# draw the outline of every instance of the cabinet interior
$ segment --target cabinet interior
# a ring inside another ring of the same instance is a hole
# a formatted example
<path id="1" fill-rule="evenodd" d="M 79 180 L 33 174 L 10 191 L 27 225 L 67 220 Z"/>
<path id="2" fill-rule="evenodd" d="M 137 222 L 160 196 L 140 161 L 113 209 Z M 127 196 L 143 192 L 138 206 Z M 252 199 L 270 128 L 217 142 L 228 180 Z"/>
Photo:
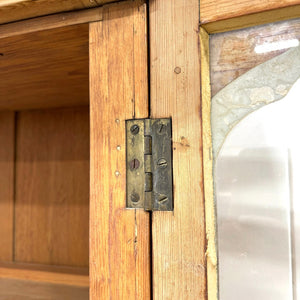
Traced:
<path id="1" fill-rule="evenodd" d="M 8 37 L 0 39 L 0 204 L 0 299 L 88 299 L 89 281 L 89 98 L 89 37 L 88 24 L 81 24 Z"/>

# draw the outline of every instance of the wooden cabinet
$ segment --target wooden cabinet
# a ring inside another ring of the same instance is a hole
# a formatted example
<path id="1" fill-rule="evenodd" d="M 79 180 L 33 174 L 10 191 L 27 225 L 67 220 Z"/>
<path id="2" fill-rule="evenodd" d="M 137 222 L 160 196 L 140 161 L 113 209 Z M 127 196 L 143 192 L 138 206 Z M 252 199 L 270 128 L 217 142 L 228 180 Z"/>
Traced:
<path id="1" fill-rule="evenodd" d="M 270 5 L 255 0 L 256 6 L 246 1 L 236 4 L 228 0 L 216 1 L 153 0 L 148 3 L 142 0 L 113 2 L 109 0 L 56 1 L 48 0 L 11 0 L 0 4 L 0 107 L 0 299 L 217 299 L 217 258 L 216 254 L 210 135 L 209 34 L 297 16 L 300 7 L 296 0 L 274 1 Z M 147 117 L 172 118 L 173 153 L 174 211 L 149 213 L 135 209 L 126 209 L 125 119 Z"/>
<path id="2" fill-rule="evenodd" d="M 125 209 L 125 120 L 148 116 L 147 32 L 146 31 L 147 11 L 144 1 L 133 1 L 75 12 L 71 12 L 35 18 L 0 26 L 0 139 L 1 143 L 0 154 L 0 299 L 109 299 L 149 299 L 151 291 L 150 280 L 150 225 L 148 212 Z M 27 10 L 12 5 L 16 12 L 16 19 L 20 12 L 29 13 L 28 17 L 39 16 L 30 4 Z M 3 21 L 10 21 L 5 15 Z"/>

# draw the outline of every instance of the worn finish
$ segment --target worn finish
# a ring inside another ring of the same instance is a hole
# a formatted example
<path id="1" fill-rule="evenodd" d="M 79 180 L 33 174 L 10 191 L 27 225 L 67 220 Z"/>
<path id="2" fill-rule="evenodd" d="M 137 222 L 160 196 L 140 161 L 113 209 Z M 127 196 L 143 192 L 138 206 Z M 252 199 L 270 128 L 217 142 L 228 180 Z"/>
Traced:
<path id="1" fill-rule="evenodd" d="M 213 175 L 212 139 L 211 138 L 211 93 L 209 61 L 210 57 L 209 48 L 209 34 L 202 28 L 200 28 L 200 44 L 201 66 L 201 93 L 202 111 L 203 157 L 203 171 L 204 185 L 205 207 L 206 236 L 207 240 L 207 248 L 206 252 L 207 262 L 207 295 L 209 300 L 217 300 L 218 298 L 217 248 L 216 239 L 216 220 L 214 196 Z"/>
<path id="2" fill-rule="evenodd" d="M 149 119 L 146 121 L 145 132 L 146 136 L 152 136 L 151 146 L 152 144 L 151 166 L 152 178 L 153 183 L 151 197 L 151 211 L 173 211 L 173 200 L 172 169 L 172 134 L 171 119 L 161 119 Z"/>
<path id="3" fill-rule="evenodd" d="M 115 2 L 112 0 L 34 0 L 6 0 L 0 2 L 0 24 L 8 23 L 31 18 L 47 15 L 63 12 L 79 10 L 96 7 L 111 2 Z"/>
<path id="4" fill-rule="evenodd" d="M 88 228 L 89 218 L 89 117 L 88 108 L 77 108 L 21 112 L 17 114 L 16 159 L 15 234 L 15 261 L 21 262 L 76 266 L 88 266 L 89 259 L 88 242 L 89 232 Z"/>
<path id="5" fill-rule="evenodd" d="M 233 127 L 244 117 L 263 106 L 283 98 L 292 86 L 300 76 L 300 45 L 296 48 L 294 48 L 257 66 L 228 85 L 213 97 L 211 103 L 211 116 L 213 147 L 213 158 L 216 159 L 226 137 Z"/>
<path id="6" fill-rule="evenodd" d="M 248 28 L 236 31 L 210 35 L 210 66 L 211 92 L 213 96 L 228 84 L 238 77 L 244 74 L 253 68 L 276 56 L 285 52 L 291 46 L 290 41 L 300 40 L 300 19 L 268 24 L 251 28 Z M 265 51 L 257 51 L 257 49 L 265 46 Z M 280 46 L 278 50 L 278 44 L 282 45 L 284 49 Z M 281 92 L 288 92 L 285 88 Z"/>
<path id="7" fill-rule="evenodd" d="M 146 178 L 145 170 L 144 147 L 145 142 L 144 133 L 144 120 L 126 120 L 126 207 L 131 208 L 145 208 L 145 176 Z"/>
<path id="8" fill-rule="evenodd" d="M 0 72 L 1 76 L 0 87 L 0 110 L 16 110 L 83 105 L 88 105 L 89 101 L 89 76 L 88 35 L 88 24 L 77 25 L 30 33 L 1 39 L 0 42 Z"/>
<path id="9" fill-rule="evenodd" d="M 256 25 L 273 22 L 300 17 L 300 5 L 299 0 L 284 0 L 262 1 L 256 0 L 252 1 L 242 0 L 238 2 L 231 0 L 222 0 L 218 1 L 212 0 L 204 0 L 200 2 L 200 20 L 203 27 L 210 33 L 223 32 Z"/>
<path id="10" fill-rule="evenodd" d="M 127 208 L 143 208 L 147 211 L 173 211 L 172 163 L 171 119 L 164 119 L 150 119 L 126 120 L 126 176 Z"/>
<path id="11" fill-rule="evenodd" d="M 13 258 L 13 214 L 14 192 L 14 153 L 15 141 L 14 137 L 15 125 L 15 116 L 13 112 L 0 112 L 0 145 L 2 145 L 0 148 L 0 238 L 0 261 L 11 261 Z"/>
<path id="12" fill-rule="evenodd" d="M 152 229 L 153 235 L 153 299 L 206 299 L 206 260 L 205 256 L 206 246 L 202 165 L 202 147 L 200 85 L 200 55 L 198 30 L 199 18 L 199 1 L 187 1 L 155 0 L 150 2 L 150 27 L 151 103 L 151 117 L 172 117 L 174 196 L 174 212 L 154 212 Z"/>
<path id="13" fill-rule="evenodd" d="M 91 126 L 91 173 L 90 226 L 90 299 L 150 299 L 150 244 L 149 215 L 142 210 L 126 209 L 125 119 L 144 118 L 148 116 L 147 76 L 146 5 L 139 1 L 106 6 L 103 12 L 103 22 L 97 22 L 90 24 L 90 104 Z"/>

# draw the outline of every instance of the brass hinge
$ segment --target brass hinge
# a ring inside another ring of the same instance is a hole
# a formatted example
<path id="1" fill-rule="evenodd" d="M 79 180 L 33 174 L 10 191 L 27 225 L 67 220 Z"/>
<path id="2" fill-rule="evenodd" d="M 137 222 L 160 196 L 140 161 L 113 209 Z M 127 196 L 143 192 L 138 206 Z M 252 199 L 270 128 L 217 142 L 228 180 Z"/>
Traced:
<path id="1" fill-rule="evenodd" d="M 135 119 L 126 121 L 126 174 L 127 208 L 143 208 L 147 211 L 173 211 L 173 206 L 172 154 L 172 140 L 171 135 L 172 131 L 171 124 L 171 119 Z"/>

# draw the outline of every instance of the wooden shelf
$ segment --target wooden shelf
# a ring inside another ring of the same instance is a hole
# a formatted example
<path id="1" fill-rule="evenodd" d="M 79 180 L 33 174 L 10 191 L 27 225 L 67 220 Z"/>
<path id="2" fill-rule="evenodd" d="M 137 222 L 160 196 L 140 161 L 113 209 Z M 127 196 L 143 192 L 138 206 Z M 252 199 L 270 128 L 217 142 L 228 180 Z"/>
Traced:
<path id="1" fill-rule="evenodd" d="M 28 281 L 32 281 L 45 282 L 55 284 L 70 285 L 74 286 L 87 287 L 89 286 L 89 279 L 88 268 L 69 267 L 65 267 L 46 265 L 29 264 L 17 263 L 0 263 L 0 278 L 24 280 Z"/>

